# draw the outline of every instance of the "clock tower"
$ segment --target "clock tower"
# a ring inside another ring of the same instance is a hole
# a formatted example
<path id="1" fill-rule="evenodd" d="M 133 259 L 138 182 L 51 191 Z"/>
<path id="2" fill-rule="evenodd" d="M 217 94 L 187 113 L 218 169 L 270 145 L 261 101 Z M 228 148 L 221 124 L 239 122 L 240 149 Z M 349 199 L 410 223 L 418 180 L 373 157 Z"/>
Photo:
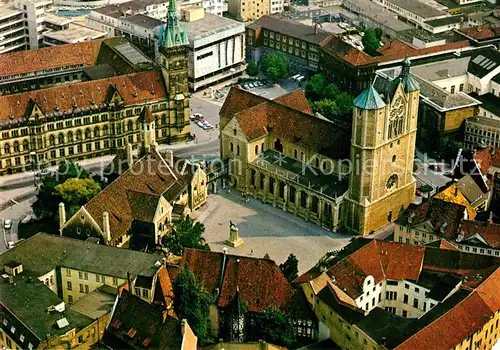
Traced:
<path id="1" fill-rule="evenodd" d="M 162 27 L 160 33 L 160 39 L 158 45 L 156 59 L 161 68 L 169 99 L 168 108 L 168 121 L 173 128 L 170 128 L 169 142 L 182 141 L 189 137 L 189 117 L 188 64 L 188 41 L 185 29 L 180 26 L 175 4 L 175 0 L 170 0 L 168 13 L 167 24 Z"/>
<path id="2" fill-rule="evenodd" d="M 377 81 L 354 100 L 353 121 L 350 152 L 351 168 L 348 193 L 344 200 L 343 224 L 351 232 L 366 235 L 395 220 L 414 199 L 415 193 L 415 182 L 413 171 L 419 98 L 419 84 L 410 74 L 410 63 L 407 58 L 403 63 L 402 72 L 394 81 L 384 81 L 382 77 L 379 85 Z"/>

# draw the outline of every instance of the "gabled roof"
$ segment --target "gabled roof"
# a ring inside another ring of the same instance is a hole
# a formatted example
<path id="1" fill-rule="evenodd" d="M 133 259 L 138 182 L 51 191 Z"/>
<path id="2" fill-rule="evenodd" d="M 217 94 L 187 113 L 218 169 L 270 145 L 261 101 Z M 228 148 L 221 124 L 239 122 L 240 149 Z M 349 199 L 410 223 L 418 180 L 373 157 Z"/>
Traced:
<path id="1" fill-rule="evenodd" d="M 440 239 L 428 243 L 424 246 L 439 248 L 440 249 L 447 250 L 451 250 L 460 251 L 459 249 L 445 239 L 440 238 Z"/>
<path id="2" fill-rule="evenodd" d="M 482 190 L 474 180 L 470 174 L 466 174 L 466 175 L 457 181 L 456 185 L 460 191 L 465 197 L 469 203 L 474 204 L 483 199 L 486 200 L 488 197 L 488 193 L 484 193 Z"/>
<path id="3" fill-rule="evenodd" d="M 377 110 L 382 108 L 386 106 L 386 105 L 374 87 L 371 85 L 353 100 L 353 105 L 363 110 Z"/>
<path id="4" fill-rule="evenodd" d="M 78 43 L 54 46 L 32 50 L 21 51 L 6 53 L 2 54 L 0 62 L 0 76 L 6 76 L 32 72 L 36 72 L 48 69 L 75 65 L 85 67 L 94 66 L 102 43 L 105 39 L 97 39 Z"/>
<path id="5" fill-rule="evenodd" d="M 310 315 L 310 309 L 299 307 L 297 311 L 296 305 L 290 305 L 297 302 L 294 290 L 274 261 L 267 259 L 231 255 L 218 252 L 189 249 L 185 249 L 182 262 L 180 268 L 187 266 L 196 276 L 204 289 L 217 296 L 217 304 L 219 308 L 224 309 L 230 306 L 234 299 L 238 289 L 240 298 L 246 302 L 250 312 L 262 312 L 268 307 L 274 307 L 286 311 L 292 310 L 296 313 Z"/>
<path id="6" fill-rule="evenodd" d="M 249 92 L 233 87 L 230 91 L 221 110 L 221 128 L 223 128 L 232 117 L 236 118 L 247 139 L 251 140 L 270 134 L 277 138 L 318 151 L 323 154 L 335 159 L 344 159 L 349 156 L 350 142 L 350 132 L 331 122 L 315 117 L 309 113 L 310 109 L 305 107 L 304 98 L 301 91 L 295 91 L 277 100 L 269 100 L 261 97 L 257 98 L 250 96 Z M 222 122 L 223 117 L 225 121 L 224 126 Z M 280 103 L 285 102 L 290 106 Z"/>
<path id="7" fill-rule="evenodd" d="M 154 149 L 136 162 L 96 196 L 83 206 L 102 229 L 103 213 L 108 211 L 111 235 L 111 239 L 115 239 L 127 233 L 131 226 L 133 220 L 138 220 L 151 222 L 155 212 L 160 196 L 165 196 L 167 200 L 177 197 L 187 186 L 181 175 L 175 173 L 159 154 Z"/>
<path id="8" fill-rule="evenodd" d="M 472 206 L 471 203 L 464 195 L 462 191 L 462 187 L 455 183 L 449 186 L 445 189 L 435 195 L 434 198 L 443 200 L 444 201 L 461 205 L 465 207 L 467 212 L 467 218 L 473 220 L 477 214 L 476 211 Z"/>
<path id="9" fill-rule="evenodd" d="M 500 249 L 500 224 L 498 224 L 487 222 L 464 220 L 460 227 L 460 233 L 464 235 L 464 241 L 471 237 L 477 234 L 481 236 L 486 242 L 489 247 L 496 249 Z"/>
<path id="10" fill-rule="evenodd" d="M 165 266 L 163 264 L 157 272 L 157 279 L 155 289 L 155 293 L 153 301 L 153 304 L 158 305 L 164 308 L 169 308 L 173 306 L 174 293 L 173 288 L 172 282 L 169 274 Z"/>
<path id="11" fill-rule="evenodd" d="M 58 85 L 53 87 L 15 94 L 0 96 L 0 124 L 11 124 L 26 121 L 26 110 L 29 105 L 29 101 L 35 101 L 43 114 L 47 118 L 53 118 L 93 110 L 107 110 L 108 104 L 108 91 L 111 86 L 122 96 L 126 105 L 130 105 L 163 99 L 167 96 L 160 71 L 146 71 L 92 81 L 87 81 Z"/>
<path id="12" fill-rule="evenodd" d="M 119 297 L 109 324 L 105 331 L 103 339 L 104 343 L 113 348 L 137 348 L 168 349 L 177 350 L 181 348 L 182 338 L 180 321 L 169 315 L 164 316 L 162 310 L 150 304 L 123 288 L 120 298 Z"/>
<path id="13" fill-rule="evenodd" d="M 411 205 L 395 223 L 409 227 L 415 227 L 425 223 L 430 223 L 434 229 L 433 233 L 440 237 L 448 238 L 453 236 L 457 230 L 464 215 L 466 208 L 465 206 L 433 197 L 424 201 L 418 206 Z"/>
<path id="14" fill-rule="evenodd" d="M 278 97 L 273 100 L 273 101 L 296 110 L 304 113 L 313 115 L 313 111 L 309 104 L 307 99 L 301 89 L 296 89 L 289 93 Z"/>

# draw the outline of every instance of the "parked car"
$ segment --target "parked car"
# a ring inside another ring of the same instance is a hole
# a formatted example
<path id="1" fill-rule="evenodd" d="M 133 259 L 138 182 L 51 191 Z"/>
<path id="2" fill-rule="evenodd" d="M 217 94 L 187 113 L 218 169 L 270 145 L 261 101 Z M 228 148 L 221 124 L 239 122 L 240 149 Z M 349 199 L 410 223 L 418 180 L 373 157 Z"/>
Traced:
<path id="1" fill-rule="evenodd" d="M 36 173 L 35 176 L 38 177 L 43 177 L 49 175 L 53 174 L 51 173 L 53 172 L 48 169 L 42 169 L 42 170 Z"/>
<path id="2" fill-rule="evenodd" d="M 8 219 L 7 218 L 4 222 L 4 229 L 8 230 L 11 229 L 12 225 L 12 220 Z"/>

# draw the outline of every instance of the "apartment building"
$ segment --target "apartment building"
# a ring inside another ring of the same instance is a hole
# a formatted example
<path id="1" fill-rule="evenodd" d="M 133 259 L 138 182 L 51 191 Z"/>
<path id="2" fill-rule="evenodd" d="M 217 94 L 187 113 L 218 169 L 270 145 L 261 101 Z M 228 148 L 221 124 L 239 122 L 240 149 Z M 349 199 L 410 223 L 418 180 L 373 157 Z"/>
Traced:
<path id="1" fill-rule="evenodd" d="M 500 119 L 480 116 L 472 118 L 466 119 L 465 124 L 465 134 L 464 138 L 465 144 L 465 148 L 472 150 L 484 147 L 489 147 L 500 148 Z"/>
<path id="2" fill-rule="evenodd" d="M 1 293 L 0 301 L 3 311 L 2 330 L 8 337 L 1 337 L 0 342 L 6 342 L 7 348 L 53 348 L 65 343 L 72 347 L 86 343 L 90 345 L 102 339 L 103 326 L 98 324 L 111 308 L 100 303 L 92 309 L 88 300 L 86 308 L 77 307 L 83 314 L 71 308 L 72 304 L 83 304 L 87 297 L 109 302 L 110 297 L 98 296 L 95 292 L 106 293 L 106 290 L 117 290 L 119 286 L 127 285 L 132 292 L 140 292 L 139 297 L 145 301 L 168 308 L 172 304 L 162 296 L 170 295 L 168 274 L 159 256 L 133 251 L 119 249 L 81 240 L 40 233 L 22 242 L 0 255 L 0 266 L 7 275 L 7 282 L 0 283 Z M 103 314 L 99 312 L 99 305 L 108 311 Z M 93 318 L 85 314 L 93 314 Z"/>
<path id="3" fill-rule="evenodd" d="M 473 255 L 461 252 L 456 249 L 443 249 L 359 238 L 341 250 L 328 252 L 314 267 L 295 280 L 294 284 L 302 288 L 312 308 L 320 321 L 320 327 L 329 328 L 331 338 L 340 348 L 369 349 L 387 348 L 392 349 L 463 349 L 477 347 L 491 348 L 500 335 L 500 302 L 491 302 L 489 296 L 495 294 L 500 282 L 499 259 L 492 256 Z M 463 327 L 457 328 L 457 320 L 462 320 Z M 488 307 L 481 308 L 477 305 L 484 305 L 488 299 Z M 460 315 L 467 315 L 466 324 L 463 319 Z M 436 337 L 436 333 L 446 335 Z"/>
<path id="4" fill-rule="evenodd" d="M 202 7 L 192 7 L 181 10 L 182 18 L 181 25 L 186 28 L 189 44 L 188 84 L 191 90 L 195 91 L 199 89 L 226 79 L 232 78 L 242 74 L 246 68 L 245 59 L 245 24 L 237 21 L 205 12 Z"/>
<path id="5" fill-rule="evenodd" d="M 250 21 L 254 21 L 264 16 L 269 15 L 271 10 L 272 0 L 250 0 L 252 1 L 244 0 L 228 0 L 228 13 L 234 18 L 240 21 L 246 22 Z"/>
<path id="6" fill-rule="evenodd" d="M 330 37 L 329 33 L 317 27 L 306 25 L 293 21 L 272 16 L 265 16 L 247 26 L 246 43 L 248 49 L 247 54 L 248 59 L 259 61 L 261 56 L 269 52 L 281 52 L 287 55 L 292 69 L 302 70 L 317 71 L 320 58 L 320 48 L 329 41 Z"/>

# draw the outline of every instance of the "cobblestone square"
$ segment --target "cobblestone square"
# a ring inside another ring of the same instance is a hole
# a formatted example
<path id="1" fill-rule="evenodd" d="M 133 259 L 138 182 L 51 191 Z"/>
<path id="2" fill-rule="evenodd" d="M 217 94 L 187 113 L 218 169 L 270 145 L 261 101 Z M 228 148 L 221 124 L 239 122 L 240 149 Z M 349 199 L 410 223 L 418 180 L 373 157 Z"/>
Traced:
<path id="1" fill-rule="evenodd" d="M 278 265 L 286 259 L 290 253 L 296 254 L 299 262 L 299 273 L 305 272 L 317 262 L 328 250 L 339 249 L 348 244 L 351 236 L 333 233 L 328 231 L 269 204 L 263 204 L 260 200 L 251 198 L 248 203 L 243 200 L 240 194 L 235 191 L 220 190 L 217 194 L 210 194 L 206 204 L 200 209 L 192 214 L 192 217 L 206 225 L 205 238 L 213 251 L 221 251 L 224 247 L 228 248 L 228 254 L 262 257 L 267 253 Z M 224 245 L 224 241 L 229 238 L 229 230 L 230 220 L 238 227 L 240 236 L 245 242 L 240 247 L 234 248 Z"/>

